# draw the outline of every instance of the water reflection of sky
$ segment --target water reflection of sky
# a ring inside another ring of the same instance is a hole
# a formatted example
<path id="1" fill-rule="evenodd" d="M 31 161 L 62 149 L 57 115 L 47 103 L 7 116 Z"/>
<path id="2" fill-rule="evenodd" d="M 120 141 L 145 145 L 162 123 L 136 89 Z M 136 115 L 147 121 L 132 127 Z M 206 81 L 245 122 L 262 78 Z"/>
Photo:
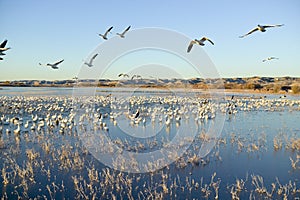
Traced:
<path id="1" fill-rule="evenodd" d="M 248 199 L 250 191 L 255 189 L 251 182 L 251 175 L 261 175 L 264 179 L 264 185 L 270 192 L 271 188 L 271 183 L 276 182 L 277 177 L 282 184 L 287 184 L 289 181 L 296 182 L 298 189 L 299 185 L 300 169 L 293 170 L 291 167 L 290 157 L 295 158 L 299 151 L 293 151 L 284 147 L 292 138 L 300 138 L 300 127 L 299 125 L 300 113 L 294 106 L 294 109 L 287 108 L 281 111 L 265 111 L 261 110 L 241 111 L 234 115 L 227 115 L 222 132 L 221 138 L 226 140 L 226 144 L 221 144 L 215 147 L 208 156 L 210 160 L 208 165 L 204 166 L 195 166 L 190 164 L 183 168 L 177 168 L 175 163 L 171 164 L 168 168 L 161 169 L 158 174 L 140 174 L 141 180 L 132 183 L 134 188 L 137 186 L 142 187 L 142 184 L 146 183 L 146 187 L 150 185 L 158 187 L 162 180 L 160 174 L 162 172 L 168 174 L 167 182 L 171 182 L 178 176 L 182 185 L 186 184 L 186 179 L 190 180 L 195 179 L 198 183 L 203 177 L 203 184 L 210 184 L 211 176 L 216 171 L 216 179 L 220 178 L 221 182 L 219 192 L 220 199 L 230 199 L 230 188 L 236 181 L 236 179 L 248 179 L 245 185 L 246 190 L 240 193 L 240 199 Z M 45 186 L 53 182 L 60 183 L 63 181 L 67 189 L 64 194 L 59 192 L 55 197 L 59 198 L 63 196 L 74 197 L 75 193 L 73 189 L 74 187 L 72 176 L 81 175 L 87 178 L 87 172 L 85 167 L 83 171 L 77 170 L 70 170 L 66 172 L 59 169 L 59 165 L 41 150 L 40 157 L 45 162 L 45 166 L 51 166 L 52 177 L 48 181 L 44 174 L 36 175 L 36 182 L 41 185 L 34 185 L 29 189 L 28 194 L 32 196 L 36 196 L 42 192 L 37 192 L 39 187 L 43 188 L 46 195 Z M 22 95 L 29 96 L 33 95 L 50 96 L 64 95 L 71 96 L 73 93 L 73 88 L 5 88 L 0 91 L 0 95 Z M 20 153 L 16 160 L 21 164 L 26 157 L 25 151 L 29 148 L 35 148 L 38 141 L 38 135 L 33 134 L 26 137 L 21 134 L 21 146 Z M 77 139 L 68 134 L 53 134 L 44 136 L 49 140 L 55 141 L 55 148 L 59 149 L 67 144 L 69 144 L 76 147 Z M 176 198 L 204 198 L 200 190 L 193 190 L 190 194 L 187 189 L 183 190 L 180 188 L 174 190 L 178 194 Z M 84 155 L 87 167 L 93 165 L 100 171 L 105 167 L 90 154 Z M 176 130 L 176 125 L 171 123 L 171 132 L 167 133 L 163 127 L 156 139 L 171 138 L 176 134 L 172 130 Z M 277 137 L 282 140 L 284 145 L 282 149 L 275 151 L 273 145 L 273 139 Z M 121 137 L 122 133 L 118 128 L 112 127 L 110 131 L 110 137 L 114 139 Z M 108 88 L 97 88 L 99 94 L 106 94 L 115 90 Z M 2 134 L 2 138 L 12 142 L 14 139 L 14 135 Z M 253 143 L 259 145 L 259 151 L 248 151 Z M 81 88 L 82 93 L 90 94 L 96 88 L 90 89 Z M 194 151 L 192 147 L 201 145 L 196 140 L 187 151 Z M 5 157 L 5 148 L 0 151 L 0 161 Z M 236 141 L 242 142 L 244 146 L 240 151 Z M 252 94 L 240 94 L 234 93 L 234 95 L 252 97 Z M 14 191 L 13 186 L 7 186 L 6 191 L 10 192 Z M 198 131 L 206 129 L 208 124 L 203 124 Z M 222 160 L 217 160 L 215 155 L 218 151 Z M 279 97 L 281 95 L 267 95 L 267 98 Z M 133 196 L 138 199 L 138 193 L 134 190 Z M 129 174 L 130 178 L 139 176 L 138 174 L 132 175 Z M 174 198 L 174 196 L 167 194 L 166 198 Z M 104 119 L 107 124 L 112 122 L 108 119 Z M 281 197 L 274 194 L 274 200 Z M 0 183 L 0 192 L 4 186 Z M 293 96 L 287 96 L 295 99 L 300 98 Z M 24 116 L 25 120 L 30 116 Z M 139 94 L 146 94 L 143 91 Z M 79 150 L 75 147 L 74 151 Z M 140 188 L 136 191 L 143 190 Z M 254 97 L 258 97 L 256 93 Z M 16 197 L 11 193 L 12 197 Z"/>

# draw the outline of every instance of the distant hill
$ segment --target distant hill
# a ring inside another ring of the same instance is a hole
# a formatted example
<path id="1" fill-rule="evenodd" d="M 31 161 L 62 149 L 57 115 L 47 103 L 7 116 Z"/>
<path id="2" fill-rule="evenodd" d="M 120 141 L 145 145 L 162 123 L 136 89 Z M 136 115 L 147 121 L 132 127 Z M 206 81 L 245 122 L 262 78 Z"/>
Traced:
<path id="1" fill-rule="evenodd" d="M 76 85 L 78 87 L 132 87 L 159 88 L 181 88 L 204 89 L 215 89 L 238 90 L 251 90 L 263 92 L 277 93 L 281 93 L 285 92 L 290 93 L 300 93 L 300 77 L 263 77 L 253 76 L 255 77 L 235 78 L 223 78 L 219 79 L 215 78 L 206 79 L 202 78 L 182 79 L 142 79 L 144 78 L 136 79 L 125 79 L 115 80 L 103 79 L 97 80 L 89 79 L 67 80 L 56 80 L 52 81 L 46 80 L 28 80 L 6 81 L 0 81 L 0 87 L 10 86 L 13 87 L 72 87 Z"/>

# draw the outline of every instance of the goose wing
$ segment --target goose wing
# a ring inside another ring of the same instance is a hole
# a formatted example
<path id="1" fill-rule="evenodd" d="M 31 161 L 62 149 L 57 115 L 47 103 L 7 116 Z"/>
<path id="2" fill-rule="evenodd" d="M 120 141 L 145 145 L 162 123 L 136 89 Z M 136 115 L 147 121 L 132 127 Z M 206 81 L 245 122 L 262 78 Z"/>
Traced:
<path id="1" fill-rule="evenodd" d="M 106 35 L 112 30 L 113 26 L 112 26 L 105 32 L 104 36 L 108 36 Z"/>
<path id="2" fill-rule="evenodd" d="M 208 38 L 204 37 L 200 40 L 204 39 L 204 41 L 207 40 L 208 41 L 213 45 L 215 44 Z"/>
<path id="3" fill-rule="evenodd" d="M 5 40 L 1 43 L 0 48 L 4 48 L 6 46 L 7 42 L 7 40 Z"/>
<path id="4" fill-rule="evenodd" d="M 53 70 L 54 69 L 58 69 L 58 67 L 54 65 L 55 66 L 51 66 Z"/>
<path id="5" fill-rule="evenodd" d="M 251 34 L 256 31 L 260 29 L 257 27 L 253 29 L 244 35 L 238 37 L 242 38 L 246 36 Z"/>
<path id="6" fill-rule="evenodd" d="M 131 78 L 132 81 L 136 76 L 137 75 L 133 75 Z"/>
<path id="7" fill-rule="evenodd" d="M 129 26 L 123 31 L 122 35 L 123 35 L 128 31 L 130 31 L 128 30 L 132 27 L 130 26 Z"/>
<path id="8" fill-rule="evenodd" d="M 139 110 L 137 110 L 137 112 L 135 114 L 134 118 L 138 118 L 140 113 L 139 114 Z"/>
<path id="9" fill-rule="evenodd" d="M 276 27 L 280 27 L 284 25 L 285 24 L 279 24 L 275 25 L 265 25 L 262 27 L 267 28 Z"/>
<path id="10" fill-rule="evenodd" d="M 191 50 L 193 46 L 196 42 L 193 40 L 189 43 L 189 45 L 187 49 L 188 54 Z"/>
<path id="11" fill-rule="evenodd" d="M 63 62 L 65 60 L 63 59 L 59 61 L 54 64 L 55 65 L 57 65 Z"/>
<path id="12" fill-rule="evenodd" d="M 91 58 L 91 62 L 99 55 L 97 54 L 96 54 Z"/>

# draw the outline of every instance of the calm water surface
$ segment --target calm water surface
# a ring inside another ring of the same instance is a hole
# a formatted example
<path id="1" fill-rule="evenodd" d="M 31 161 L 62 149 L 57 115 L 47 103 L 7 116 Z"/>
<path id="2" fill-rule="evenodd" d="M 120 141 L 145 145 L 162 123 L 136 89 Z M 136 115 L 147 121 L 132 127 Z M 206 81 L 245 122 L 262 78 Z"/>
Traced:
<path id="1" fill-rule="evenodd" d="M 203 142 L 196 138 L 179 160 L 160 170 L 150 173 L 129 173 L 117 171 L 109 168 L 99 161 L 88 151 L 79 138 L 81 128 L 75 126 L 60 132 L 63 120 L 70 115 L 72 102 L 73 88 L 20 88 L 10 87 L 0 90 L 0 117 L 0 168 L 2 172 L 0 179 L 0 196 L 5 199 L 26 198 L 57 199 L 92 198 L 94 194 L 97 198 L 108 199 L 114 198 L 135 199 L 170 199 L 214 199 L 216 195 L 215 182 L 219 184 L 218 193 L 219 199 L 232 199 L 234 191 L 242 199 L 256 198 L 261 199 L 281 199 L 286 195 L 288 199 L 300 198 L 300 123 L 300 98 L 296 96 L 288 96 L 282 100 L 279 95 L 267 95 L 266 100 L 274 101 L 270 109 L 263 106 L 259 107 L 249 107 L 254 99 L 258 100 L 261 95 L 255 94 L 234 94 L 238 102 L 245 103 L 235 108 L 237 112 L 233 114 L 224 113 L 217 111 L 215 119 L 211 119 L 198 123 L 197 130 L 199 134 L 208 130 L 211 125 L 217 122 L 218 117 L 224 117 L 224 124 L 218 143 L 198 165 L 187 161 L 196 153 Z M 113 140 L 128 141 L 124 144 L 124 149 L 136 146 L 137 140 L 129 136 L 125 136 L 120 129 L 111 119 L 111 104 L 106 105 L 103 101 L 95 103 L 95 109 L 108 113 L 103 119 L 110 131 L 100 131 L 100 134 L 105 134 Z M 165 124 L 156 121 L 151 125 L 150 120 L 146 121 L 146 129 L 159 127 L 159 134 L 151 139 L 157 143 L 153 150 L 161 147 L 164 141 L 171 139 L 175 136 L 178 126 L 173 118 L 168 129 Z M 11 123 L 4 123 L 4 119 L 22 118 L 21 127 L 29 120 L 29 126 L 46 121 L 48 112 L 53 118 L 53 124 L 47 124 L 39 129 L 22 132 L 16 134 L 13 130 L 17 129 L 17 125 Z M 79 94 L 88 95 L 93 94 L 107 98 L 110 93 L 119 93 L 125 90 L 101 88 L 93 89 L 84 88 Z M 146 91 L 134 91 L 135 96 L 150 96 L 154 93 L 161 96 L 174 95 L 174 91 Z M 146 140 L 141 139 L 140 142 L 144 143 L 145 148 L 131 151 L 151 151 Z M 159 103 L 166 109 L 172 108 L 172 104 Z M 294 102 L 294 104 L 279 105 L 281 101 Z M 239 191 L 237 184 L 237 179 L 244 184 Z M 282 146 L 277 149 L 273 148 L 276 140 Z M 119 117 L 119 124 L 126 123 L 125 118 Z M 227 98 L 220 101 L 226 103 L 232 94 L 226 94 Z M 189 95 L 193 97 L 201 95 L 199 91 Z M 267 192 L 259 192 L 258 187 L 265 188 Z M 35 105 L 32 110 L 25 109 L 31 105 Z M 36 122 L 32 121 L 36 114 L 38 118 Z M 292 167 L 292 161 L 297 161 L 295 167 Z M 272 183 L 276 183 L 272 195 Z M 140 105 L 128 109 L 136 110 Z M 31 100 L 24 97 L 37 97 Z M 137 125 L 142 130 L 144 125 Z M 242 109 L 248 104 L 247 110 Z M 148 103 L 148 107 L 155 106 Z M 65 124 L 72 125 L 71 121 Z M 184 118 L 180 123 L 185 123 Z M 62 120 L 58 117 L 60 113 Z"/>

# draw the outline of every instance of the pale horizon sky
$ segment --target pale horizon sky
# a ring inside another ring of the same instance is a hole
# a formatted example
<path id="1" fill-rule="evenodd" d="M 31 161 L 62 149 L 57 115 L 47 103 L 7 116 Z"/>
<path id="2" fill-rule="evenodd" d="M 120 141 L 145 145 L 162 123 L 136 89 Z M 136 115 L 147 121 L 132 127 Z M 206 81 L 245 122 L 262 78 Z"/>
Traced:
<path id="1" fill-rule="evenodd" d="M 30 0 L 26 1 L 8 0 L 1 0 L 0 41 L 8 40 L 7 46 L 11 47 L 0 62 L 0 80 L 53 80 L 70 79 L 78 75 L 84 60 L 100 45 L 105 42 L 97 33 L 103 33 L 109 26 L 114 26 L 110 38 L 115 37 L 115 32 L 120 32 L 131 24 L 132 30 L 150 27 L 156 27 L 176 31 L 192 39 L 208 36 L 216 45 L 205 44 L 202 48 L 213 62 L 221 77 L 282 76 L 300 77 L 300 62 L 297 57 L 300 51 L 300 1 L 290 0 L 241 1 L 237 0 L 219 1 L 214 0 L 210 1 L 189 0 L 185 1 L 161 1 L 157 0 L 149 1 L 142 0 L 122 1 L 100 1 L 96 0 L 86 1 L 60 1 L 56 0 L 46 1 Z M 254 28 L 258 24 L 284 24 L 284 27 L 270 28 L 264 33 L 256 32 L 244 38 L 239 37 Z M 46 67 L 42 67 L 37 63 L 53 63 L 61 59 L 66 60 L 59 66 L 60 70 L 54 70 Z M 280 59 L 267 62 L 261 62 L 266 58 L 273 56 Z M 113 73 L 117 74 L 123 71 L 116 68 Z"/>

